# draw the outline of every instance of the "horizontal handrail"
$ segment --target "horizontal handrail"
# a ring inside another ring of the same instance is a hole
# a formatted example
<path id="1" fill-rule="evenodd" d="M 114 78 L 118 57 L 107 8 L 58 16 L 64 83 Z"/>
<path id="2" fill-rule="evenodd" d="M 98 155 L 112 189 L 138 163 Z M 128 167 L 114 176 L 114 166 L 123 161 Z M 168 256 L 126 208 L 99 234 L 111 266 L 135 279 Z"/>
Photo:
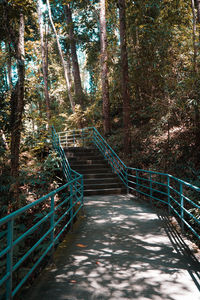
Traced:
<path id="1" fill-rule="evenodd" d="M 169 174 L 146 170 L 134 168 L 128 168 L 128 173 L 129 189 L 145 196 L 151 200 L 149 201 L 156 200 L 166 204 L 170 213 L 172 212 L 179 218 L 181 222 L 181 227 L 183 231 L 186 226 L 200 241 L 200 217 L 200 205 L 195 202 L 195 199 L 199 199 L 200 188 L 173 176 Z M 197 192 L 197 196 L 193 195 L 193 199 L 189 199 L 188 194 L 192 194 Z M 156 180 L 152 178 L 154 176 L 161 177 L 162 181 Z M 195 213 L 199 216 L 195 217 L 194 213 Z M 193 214 L 190 211 L 195 210 Z M 131 174 L 133 171 L 135 175 Z M 156 188 L 153 186 L 157 186 Z"/>
<path id="2" fill-rule="evenodd" d="M 127 191 L 135 192 L 149 198 L 151 201 L 154 200 L 167 204 L 169 212 L 173 212 L 181 221 L 182 230 L 184 226 L 188 227 L 199 240 L 200 238 L 199 226 L 200 224 L 200 218 L 195 217 L 194 213 L 200 216 L 200 206 L 193 199 L 199 199 L 200 188 L 192 184 L 168 174 L 160 172 L 148 170 L 139 169 L 126 166 L 110 146 L 100 134 L 96 128 L 92 127 L 78 129 L 59 133 L 60 143 L 66 146 L 84 146 L 84 139 L 86 139 L 88 133 L 91 143 L 100 151 L 111 166 L 113 170 L 119 177 L 129 190 Z M 199 193 L 196 196 L 190 195 L 195 193 Z M 192 215 L 191 210 L 196 210 Z M 64 138 L 68 135 L 68 141 Z M 191 216 L 192 220 L 188 220 Z M 157 179 L 153 178 L 157 176 Z M 194 221 L 194 224 L 191 223 Z"/>
<path id="3" fill-rule="evenodd" d="M 200 188 L 189 183 L 183 180 L 178 178 L 166 173 L 163 173 L 155 171 L 140 169 L 129 167 L 127 167 L 128 170 L 132 170 L 137 171 L 144 172 L 152 174 L 160 175 L 165 176 L 169 176 L 171 178 L 176 180 L 181 183 L 186 185 L 186 186 L 194 188 L 196 191 L 200 192 Z"/>
<path id="4" fill-rule="evenodd" d="M 1 219 L 0 220 L 0 227 L 5 229 L 6 233 L 0 240 L 1 249 L 0 254 L 0 258 L 4 261 L 5 268 L 0 269 L 0 298 L 5 299 L 12 299 L 27 280 L 39 264 L 54 247 L 60 236 L 68 226 L 71 226 L 74 218 L 83 206 L 83 179 L 82 175 L 76 176 L 76 178 L 72 179 L 64 185 L 35 201 L 23 207 Z M 31 210 L 38 210 L 42 203 L 46 207 L 44 210 L 45 214 L 41 216 L 41 218 L 23 232 L 21 232 L 19 237 L 15 237 L 15 225 L 20 217 L 24 216 L 24 214 Z M 23 246 L 24 252 L 22 256 L 16 260 L 16 252 L 14 257 L 14 252 L 16 248 L 20 243 L 28 241 L 33 234 L 37 231 L 37 235 L 41 227 L 42 226 L 41 234 L 31 247 L 29 248 Z M 13 278 L 14 273 L 33 253 L 35 258 L 32 257 L 33 264 L 22 278 L 17 283 Z M 35 252 L 45 241 L 45 247 L 41 252 L 39 257 L 35 256 Z M 60 192 L 65 194 L 64 200 L 60 198 Z M 78 207 L 74 207 L 79 203 Z"/>
<path id="5" fill-rule="evenodd" d="M 53 250 L 55 245 L 63 232 L 72 224 L 73 220 L 79 211 L 83 206 L 83 176 L 71 168 L 67 159 L 64 151 L 60 143 L 60 139 L 53 126 L 52 131 L 52 142 L 54 150 L 56 151 L 61 160 L 62 169 L 67 182 L 66 184 L 35 201 L 17 210 L 0 220 L 0 227 L 2 228 L 7 227 L 5 234 L 0 236 L 0 259 L 3 260 L 5 267 L 0 270 L 0 299 L 12 299 L 27 280 L 36 268 L 49 252 Z M 24 232 L 21 232 L 19 237 L 15 238 L 15 226 L 16 218 L 20 218 L 29 211 L 37 208 L 46 202 L 50 202 L 46 206 L 49 210 L 43 217 Z M 44 242 L 46 243 L 44 250 L 36 260 L 34 257 L 34 263 L 26 274 L 16 283 L 13 279 L 14 272 L 32 255 Z M 31 235 L 37 231 L 41 226 L 45 227 L 45 233 L 42 234 L 29 249 L 25 249 L 23 255 L 16 261 L 13 254 L 17 246 L 29 239 Z M 60 193 L 64 193 L 64 200 L 58 201 Z M 78 208 L 74 207 L 79 203 Z"/>
<path id="6" fill-rule="evenodd" d="M 100 134 L 95 127 L 88 127 L 86 128 L 78 129 L 61 132 L 58 133 L 59 141 L 61 146 L 66 147 L 75 146 L 73 147 L 79 146 L 83 146 L 87 144 L 86 139 L 88 139 L 102 154 L 111 166 L 112 168 L 124 184 L 127 185 L 127 180 L 126 176 L 127 172 L 126 170 L 126 166 L 114 151 Z"/>

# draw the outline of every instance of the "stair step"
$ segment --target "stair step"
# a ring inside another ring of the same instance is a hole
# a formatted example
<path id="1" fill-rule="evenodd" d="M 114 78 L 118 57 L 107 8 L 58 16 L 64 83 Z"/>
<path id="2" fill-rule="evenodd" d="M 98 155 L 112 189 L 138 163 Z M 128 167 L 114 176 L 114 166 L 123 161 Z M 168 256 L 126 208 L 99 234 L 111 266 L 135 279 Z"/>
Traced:
<path id="1" fill-rule="evenodd" d="M 86 168 L 82 168 L 78 169 L 77 167 L 77 169 L 73 168 L 75 171 L 83 175 L 88 174 L 101 174 L 106 172 L 106 168 L 102 167 L 97 169 L 93 168 L 92 169 Z M 108 173 L 110 173 L 110 169 L 108 168 L 107 167 Z M 116 176 L 115 174 L 114 176 Z"/>
<path id="2" fill-rule="evenodd" d="M 122 189 L 122 185 L 118 182 L 112 183 L 108 183 L 106 182 L 102 184 L 85 184 L 84 182 L 84 188 L 87 190 L 104 189 L 119 188 L 121 187 Z"/>
<path id="3" fill-rule="evenodd" d="M 84 155 L 79 155 L 81 156 L 76 155 L 71 157 L 68 157 L 69 160 L 73 162 L 74 161 L 79 161 L 80 159 L 84 161 L 85 160 L 103 160 L 105 163 L 105 160 L 103 156 L 101 155 L 95 155 L 97 154 L 91 155 L 91 153 L 87 155 L 86 154 Z"/>
<path id="4" fill-rule="evenodd" d="M 84 183 L 85 185 L 92 184 L 96 184 L 111 183 L 116 183 L 120 184 L 121 182 L 119 178 L 115 176 L 108 178 L 107 177 L 103 178 L 94 178 L 90 179 L 92 178 L 86 179 L 84 177 Z"/>
<path id="5" fill-rule="evenodd" d="M 93 148 L 89 148 L 75 147 L 68 147 L 70 148 L 66 148 L 63 150 L 67 153 L 77 153 L 75 154 L 79 153 L 80 155 L 91 154 L 95 154 L 95 153 L 99 155 L 99 153 L 97 149 Z"/>
<path id="6" fill-rule="evenodd" d="M 71 167 L 76 170 L 89 169 L 87 170 L 96 169 L 94 170 L 99 169 L 109 169 L 109 165 L 103 164 L 76 164 L 78 165 L 72 164 Z"/>
<path id="7" fill-rule="evenodd" d="M 98 173 L 90 173 L 86 174 L 88 173 L 83 174 L 84 181 L 86 178 L 86 180 L 89 179 L 94 179 L 99 178 L 103 179 L 104 177 L 109 178 L 116 178 L 116 175 L 112 173 L 109 173 L 102 172 Z"/>
<path id="8" fill-rule="evenodd" d="M 91 158 L 93 159 L 89 158 L 90 159 L 86 158 L 82 159 L 83 158 L 77 158 L 73 157 L 75 158 L 70 158 L 69 161 L 70 165 L 73 166 L 79 165 L 81 164 L 85 165 L 84 164 L 86 165 L 99 164 L 105 165 L 105 160 L 104 160 L 101 158 Z"/>
<path id="9" fill-rule="evenodd" d="M 90 159 L 96 160 L 94 159 L 102 159 L 103 157 L 103 156 L 99 154 L 98 156 L 96 153 L 81 153 L 67 152 L 65 151 L 66 157 L 70 160 L 77 159 L 77 160 L 81 159 L 85 160 Z"/>
<path id="10" fill-rule="evenodd" d="M 126 189 L 124 188 L 112 188 L 110 189 L 104 189 L 88 190 L 84 190 L 84 196 L 97 195 L 105 195 L 124 194 L 126 193 Z"/>
<path id="11" fill-rule="evenodd" d="M 71 168 L 83 175 L 84 189 L 84 195 L 88 196 L 91 195 L 98 195 L 119 194 L 126 193 L 126 188 L 115 173 L 112 173 L 112 168 L 97 149 L 92 148 L 74 147 L 68 147 L 64 149 L 70 164 Z"/>

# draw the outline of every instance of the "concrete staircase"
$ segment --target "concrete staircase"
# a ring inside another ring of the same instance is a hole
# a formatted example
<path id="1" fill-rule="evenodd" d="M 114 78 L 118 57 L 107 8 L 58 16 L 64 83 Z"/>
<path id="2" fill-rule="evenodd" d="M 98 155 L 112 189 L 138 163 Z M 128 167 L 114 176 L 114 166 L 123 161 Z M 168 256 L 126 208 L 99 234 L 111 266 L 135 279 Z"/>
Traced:
<path id="1" fill-rule="evenodd" d="M 77 147 L 68 147 L 70 148 L 65 148 L 65 152 L 70 164 L 71 168 L 78 172 L 78 173 L 83 174 L 84 186 L 84 196 L 94 195 L 98 195 L 121 194 L 126 194 L 126 188 L 117 175 L 113 173 L 111 166 L 107 163 L 103 156 L 96 149 Z"/>

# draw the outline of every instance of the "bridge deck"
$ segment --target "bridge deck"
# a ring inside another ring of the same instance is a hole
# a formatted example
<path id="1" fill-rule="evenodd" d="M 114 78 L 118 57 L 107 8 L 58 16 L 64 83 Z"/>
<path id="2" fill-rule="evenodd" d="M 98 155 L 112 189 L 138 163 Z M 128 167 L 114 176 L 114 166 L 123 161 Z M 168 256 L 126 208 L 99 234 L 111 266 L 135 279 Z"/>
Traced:
<path id="1" fill-rule="evenodd" d="M 143 300 L 147 299 L 160 300 L 170 299 L 171 300 L 200 299 L 200 279 L 199 275 L 200 267 L 198 261 L 189 250 L 185 242 L 169 223 L 167 216 L 143 202 L 123 195 L 115 196 L 96 196 L 85 198 L 86 205 L 85 210 L 86 216 L 61 245 L 56 252 L 54 265 L 44 271 L 31 289 L 27 299 L 34 300 L 62 300 L 87 300 L 106 299 L 113 300 L 138 299 Z"/>

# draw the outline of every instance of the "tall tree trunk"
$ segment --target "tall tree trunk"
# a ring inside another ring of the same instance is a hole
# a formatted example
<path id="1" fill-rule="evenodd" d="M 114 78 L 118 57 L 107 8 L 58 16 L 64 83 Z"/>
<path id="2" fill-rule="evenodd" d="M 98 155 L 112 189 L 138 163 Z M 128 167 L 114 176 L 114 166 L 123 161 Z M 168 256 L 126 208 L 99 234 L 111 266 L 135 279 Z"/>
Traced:
<path id="1" fill-rule="evenodd" d="M 196 15 L 195 9 L 195 5 L 194 0 L 191 0 L 192 9 L 193 19 L 193 59 L 193 63 L 194 75 L 197 79 L 198 72 L 197 59 L 198 48 L 196 40 L 197 29 L 196 28 L 196 17 L 198 21 L 200 20 L 200 16 L 199 13 L 200 13 L 199 9 L 200 9 L 199 5 L 199 1 L 197 1 L 197 17 Z M 196 91 L 196 102 L 194 105 L 195 123 L 195 142 L 196 146 L 200 146 L 200 121 L 199 102 L 199 96 Z M 197 85 L 195 82 L 195 86 Z"/>
<path id="2" fill-rule="evenodd" d="M 196 0 L 197 10 L 197 20 L 199 24 L 200 22 L 200 0 Z"/>
<path id="3" fill-rule="evenodd" d="M 106 135 L 110 134 L 111 127 L 110 120 L 110 108 L 109 93 L 108 72 L 108 67 L 107 63 L 108 59 L 107 47 L 107 43 L 106 22 L 106 5 L 105 0 L 100 0 L 100 34 L 101 54 L 101 73 L 102 89 L 103 109 L 103 120 L 104 134 Z"/>
<path id="4" fill-rule="evenodd" d="M 9 42 L 6 46 L 8 55 L 7 67 L 8 71 L 8 79 L 9 89 L 12 91 L 13 86 L 12 81 L 12 68 L 11 55 L 11 51 L 10 44 Z"/>
<path id="5" fill-rule="evenodd" d="M 18 77 L 18 81 L 16 85 L 15 91 L 13 91 L 13 100 L 11 104 L 12 115 L 11 134 L 11 175 L 15 178 L 16 182 L 15 188 L 13 189 L 15 200 L 17 203 L 19 194 L 19 184 L 18 180 L 19 176 L 19 164 L 20 144 L 22 125 L 22 116 L 24 108 L 24 90 L 25 68 L 25 61 L 24 38 L 24 16 L 22 12 L 20 14 L 19 32 L 18 43 L 16 51 L 17 55 L 17 63 Z M 17 206 L 14 207 L 17 208 Z"/>
<path id="6" fill-rule="evenodd" d="M 197 73 L 197 52 L 198 50 L 196 40 L 196 14 L 195 9 L 194 0 L 191 0 L 192 9 L 193 17 L 193 49 L 194 53 L 193 58 L 193 63 L 194 73 Z"/>
<path id="7" fill-rule="evenodd" d="M 131 153 L 131 132 L 130 127 L 131 129 L 130 108 L 130 100 L 129 85 L 128 64 L 127 46 L 126 37 L 126 17 L 125 4 L 125 0 L 120 0 L 118 1 L 119 9 L 120 31 L 120 38 L 121 60 L 121 91 L 123 102 L 123 115 L 124 137 L 124 153 L 127 155 Z"/>
<path id="8" fill-rule="evenodd" d="M 50 101 L 48 87 L 48 62 L 46 42 L 44 40 L 44 34 L 42 17 L 41 6 L 41 0 L 38 0 L 37 6 L 38 10 L 38 17 L 40 32 L 41 51 L 42 57 L 42 66 L 43 74 L 44 88 L 45 100 L 46 106 L 46 110 L 48 125 L 48 129 L 49 131 L 51 115 L 50 108 Z M 46 34 L 45 37 L 46 39 Z"/>
<path id="9" fill-rule="evenodd" d="M 70 83 L 68 75 L 66 63 L 64 59 L 63 52 L 60 43 L 58 35 L 52 18 L 51 10 L 49 2 L 49 0 L 46 0 L 47 4 L 49 16 L 50 22 L 52 26 L 56 39 L 59 53 L 61 61 L 63 67 L 64 75 L 66 83 L 68 94 L 71 106 L 72 111 L 75 112 L 75 104 L 72 96 L 72 92 L 70 88 Z"/>
<path id="10" fill-rule="evenodd" d="M 71 63 L 70 56 L 68 55 L 68 51 L 67 53 L 66 64 L 68 75 L 69 80 L 70 90 L 72 90 L 73 89 L 72 84 L 72 78 Z"/>
<path id="11" fill-rule="evenodd" d="M 74 84 L 74 88 L 76 99 L 80 104 L 83 109 L 84 101 L 84 96 L 82 88 L 80 73 L 79 65 L 78 60 L 76 49 L 76 44 L 74 34 L 74 28 L 73 24 L 71 8 L 70 7 L 70 3 L 65 5 L 66 15 L 66 19 L 68 27 L 69 33 L 70 46 L 71 52 L 72 64 L 73 70 Z"/>

